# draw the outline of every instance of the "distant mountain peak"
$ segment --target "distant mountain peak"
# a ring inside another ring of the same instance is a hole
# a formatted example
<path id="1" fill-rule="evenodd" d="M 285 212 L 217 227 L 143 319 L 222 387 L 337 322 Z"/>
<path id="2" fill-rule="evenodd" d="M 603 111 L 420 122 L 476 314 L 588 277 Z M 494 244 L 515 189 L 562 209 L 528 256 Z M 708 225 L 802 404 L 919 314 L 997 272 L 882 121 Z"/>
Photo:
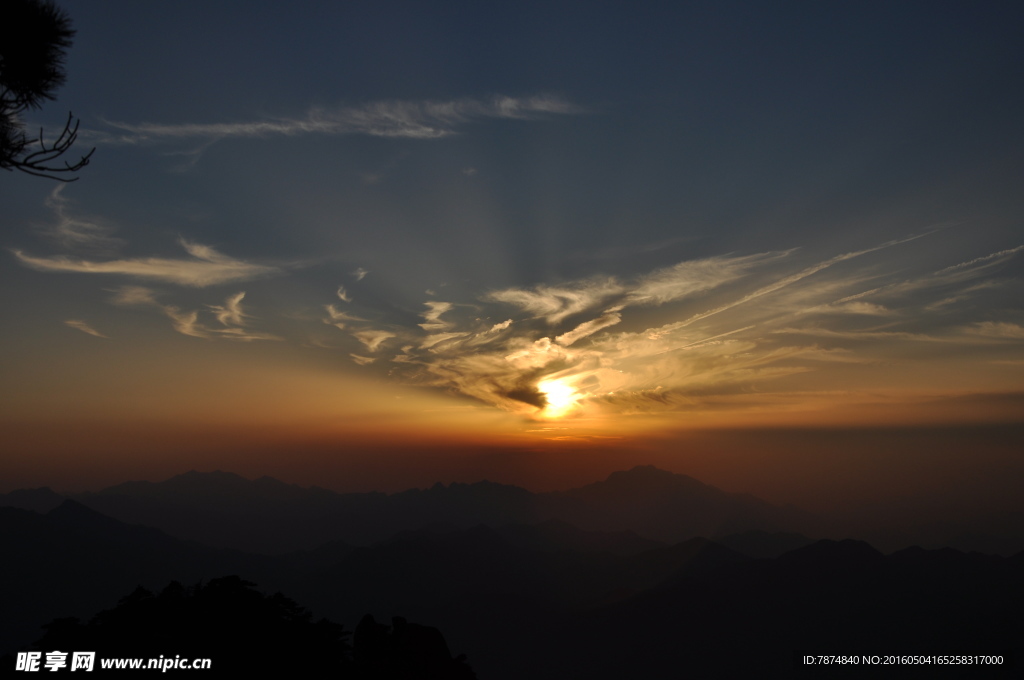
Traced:
<path id="1" fill-rule="evenodd" d="M 842 562 L 848 564 L 859 564 L 878 561 L 885 557 L 882 553 L 866 542 L 852 539 L 835 540 L 829 539 L 822 539 L 782 555 L 779 559 L 784 561 L 812 563 L 825 562 Z"/>
<path id="2" fill-rule="evenodd" d="M 121 522 L 72 499 L 65 499 L 60 505 L 46 513 L 47 517 L 62 524 L 83 527 L 101 527 L 106 528 L 118 526 L 122 526 Z"/>
<path id="3" fill-rule="evenodd" d="M 657 467 L 653 465 L 638 465 L 626 471 L 618 471 L 611 473 L 606 480 L 619 479 L 634 479 L 655 480 L 693 483 L 704 484 L 694 478 L 684 474 L 668 471 Z"/>
<path id="4" fill-rule="evenodd" d="M 659 468 L 651 464 L 647 464 L 643 465 L 637 465 L 627 471 L 618 471 L 612 474 L 629 474 L 631 473 L 636 474 L 645 473 L 664 475 L 673 475 L 677 474 Z"/>
<path id="5" fill-rule="evenodd" d="M 217 470 L 210 472 L 200 472 L 195 470 L 191 470 L 168 479 L 166 483 L 170 483 L 182 481 L 192 481 L 201 480 L 206 481 L 210 480 L 223 481 L 238 481 L 247 482 L 250 481 L 234 473 Z"/>
<path id="6" fill-rule="evenodd" d="M 47 513 L 50 517 L 73 516 L 101 517 L 102 514 L 73 499 L 65 499 L 61 504 Z"/>
<path id="7" fill-rule="evenodd" d="M 269 487 L 274 487 L 279 488 L 292 486 L 276 478 L 266 475 L 264 475 L 254 480 L 253 483 L 256 484 Z"/>
<path id="8" fill-rule="evenodd" d="M 612 472 L 605 480 L 581 487 L 574 491 L 588 493 L 611 493 L 619 497 L 633 496 L 637 495 L 670 493 L 680 491 L 725 493 L 689 476 L 664 470 L 651 465 L 638 465 L 629 470 Z"/>
<path id="9" fill-rule="evenodd" d="M 45 513 L 56 507 L 64 500 L 64 496 L 56 493 L 49 487 L 42 487 L 34 489 L 19 489 L 6 494 L 0 494 L 0 506 L 6 506 L 19 508 L 41 513 Z"/>

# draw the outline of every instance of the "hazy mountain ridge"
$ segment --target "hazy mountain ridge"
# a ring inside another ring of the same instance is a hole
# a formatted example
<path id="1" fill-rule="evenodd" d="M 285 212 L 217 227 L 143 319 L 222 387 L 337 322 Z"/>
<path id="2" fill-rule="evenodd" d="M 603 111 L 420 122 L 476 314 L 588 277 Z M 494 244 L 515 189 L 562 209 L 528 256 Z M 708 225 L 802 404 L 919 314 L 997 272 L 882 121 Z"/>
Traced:
<path id="1" fill-rule="evenodd" d="M 162 482 L 127 482 L 95 492 L 70 495 L 78 502 L 119 520 L 158 527 L 173 535 L 214 545 L 259 552 L 277 553 L 312 548 L 333 540 L 365 545 L 388 538 L 399 531 L 417 529 L 430 523 L 444 523 L 461 529 L 481 524 L 497 526 L 558 520 L 589 531 L 606 532 L 633 531 L 642 537 L 669 543 L 697 536 L 723 535 L 749 530 L 806 532 L 817 525 L 813 517 L 793 508 L 782 508 L 746 495 L 730 494 L 689 477 L 639 465 L 631 470 L 613 473 L 605 480 L 567 491 L 535 493 L 519 487 L 486 481 L 470 484 L 456 483 L 394 493 L 338 493 L 315 487 L 305 488 L 264 477 L 252 482 L 232 473 L 191 471 Z M 26 494 L 16 492 L 0 498 L 0 502 L 25 507 Z"/>
<path id="2" fill-rule="evenodd" d="M 607 479 L 571 490 L 546 494 L 566 521 L 589 530 L 632 530 L 651 538 L 671 542 L 691 537 L 723 535 L 749 530 L 781 531 L 787 529 L 794 531 L 811 531 L 820 524 L 813 516 L 791 507 L 776 506 L 748 495 L 728 493 L 686 475 L 668 472 L 649 465 L 612 473 Z"/>
<path id="3" fill-rule="evenodd" d="M 634 534 L 589 532 L 562 522 L 459 528 L 435 526 L 400 533 L 370 546 L 330 543 L 314 550 L 274 557 L 219 550 L 173 538 L 154 528 L 127 525 L 69 500 L 46 515 L 10 508 L 0 510 L 0 538 L 11 551 L 2 568 L 3 599 L 7 604 L 3 644 L 22 644 L 38 636 L 38 625 L 61 616 L 90 614 L 138 584 L 157 589 L 174 580 L 188 583 L 235 572 L 271 591 L 283 591 L 318 614 L 349 625 L 367 612 L 380 616 L 405 615 L 439 625 L 454 647 L 467 652 L 481 678 L 550 677 L 620 678 L 630 668 L 646 677 L 660 677 L 650 671 L 686 661 L 706 677 L 729 677 L 725 670 L 756 670 L 736 649 L 760 651 L 772 669 L 790 669 L 791 660 L 780 649 L 911 642 L 956 641 L 1009 645 L 1021 628 L 1016 613 L 1024 606 L 1024 552 L 1010 558 L 945 550 L 910 549 L 887 556 L 859 541 L 815 541 L 774 559 L 754 559 L 703 537 L 654 547 Z M 891 621 L 875 622 L 869 617 L 893 604 L 906 608 Z M 761 541 L 797 540 L 791 535 L 752 534 Z M 863 630 L 846 619 L 851 618 L 872 624 Z M 921 632 L 905 633 L 905 626 L 917 626 Z"/>
<path id="4" fill-rule="evenodd" d="M 718 539 L 753 531 L 766 535 L 793 534 L 791 540 L 754 538 L 729 545 L 753 556 L 772 557 L 802 545 L 800 536 L 864 538 L 888 553 L 914 544 L 932 548 L 951 546 L 961 550 L 1010 555 L 1024 549 L 1024 517 L 999 517 L 978 525 L 953 523 L 922 525 L 897 521 L 879 525 L 878 520 L 855 522 L 807 513 L 793 507 L 773 505 L 749 495 L 728 493 L 688 476 L 640 465 L 630 470 L 612 473 L 607 479 L 566 491 L 535 493 L 519 487 L 491 482 L 441 484 L 394 493 L 340 493 L 317 487 L 303 487 L 266 477 L 251 481 L 232 473 L 191 471 L 161 482 L 127 482 L 95 492 L 70 495 L 85 505 L 122 521 L 158 527 L 174 536 L 234 549 L 273 554 L 312 549 L 332 541 L 366 546 L 402 531 L 433 525 L 465 529 L 481 523 L 496 526 L 557 520 L 596 532 L 634 531 L 644 538 L 671 543 L 702 535 Z M 0 505 L 44 511 L 54 508 L 64 497 L 44 488 L 0 494 Z"/>
<path id="5" fill-rule="evenodd" d="M 19 489 L 6 494 L 0 494 L 0 507 L 10 507 L 44 513 L 56 507 L 65 500 L 65 496 L 57 493 L 48 487 L 42 487 L 34 489 Z"/>

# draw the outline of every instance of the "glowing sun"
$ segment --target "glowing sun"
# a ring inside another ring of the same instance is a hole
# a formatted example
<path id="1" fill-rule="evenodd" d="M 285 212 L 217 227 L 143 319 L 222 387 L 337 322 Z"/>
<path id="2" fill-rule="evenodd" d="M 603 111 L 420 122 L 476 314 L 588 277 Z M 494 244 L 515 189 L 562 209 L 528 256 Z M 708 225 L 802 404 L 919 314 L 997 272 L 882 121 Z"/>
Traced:
<path id="1" fill-rule="evenodd" d="M 537 388 L 545 397 L 546 404 L 542 413 L 545 417 L 554 418 L 560 418 L 573 409 L 577 402 L 583 395 L 578 392 L 575 387 L 561 380 L 546 380 L 538 383 Z"/>

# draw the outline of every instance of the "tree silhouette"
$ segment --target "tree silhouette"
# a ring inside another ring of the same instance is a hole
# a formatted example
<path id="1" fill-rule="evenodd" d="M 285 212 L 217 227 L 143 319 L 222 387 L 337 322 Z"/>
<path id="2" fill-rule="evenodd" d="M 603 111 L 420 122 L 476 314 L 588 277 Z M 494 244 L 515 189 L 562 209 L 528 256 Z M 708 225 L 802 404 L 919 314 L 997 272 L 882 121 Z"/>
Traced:
<path id="1" fill-rule="evenodd" d="M 29 174 L 67 182 L 78 178 L 69 176 L 87 165 L 94 149 L 74 163 L 64 161 L 63 166 L 52 164 L 67 152 L 76 141 L 79 125 L 70 113 L 62 131 L 53 143 L 46 143 L 41 129 L 38 138 L 26 137 L 21 116 L 27 110 L 40 108 L 45 100 L 53 100 L 55 91 L 65 82 L 64 62 L 66 50 L 71 46 L 74 33 L 69 16 L 48 0 L 6 0 L 0 14 L 0 168 L 23 171 Z"/>
<path id="2" fill-rule="evenodd" d="M 276 677 L 329 678 L 339 680 L 475 680 L 476 676 L 464 655 L 453 657 L 440 630 L 393 617 L 393 625 L 377 624 L 371 615 L 365 615 L 353 635 L 342 626 L 325 619 L 314 622 L 310 612 L 279 592 L 270 596 L 257 590 L 254 584 L 233 574 L 188 586 L 173 581 L 158 594 L 139 586 L 113 608 L 99 612 L 86 623 L 77 618 L 58 618 L 44 626 L 45 634 L 29 648 L 41 652 L 57 650 L 95 651 L 98 658 L 159 658 L 212 659 L 212 677 Z M 14 665 L 10 655 L 0 659 L 0 673 Z"/>
<path id="3" fill-rule="evenodd" d="M 476 676 L 464 655 L 453 657 L 441 632 L 436 628 L 408 622 L 404 617 L 393 617 L 391 626 L 377 623 L 371 614 L 366 614 L 356 628 L 353 638 L 353 654 L 355 669 L 355 678 L 359 680 L 476 680 Z"/>
<path id="4" fill-rule="evenodd" d="M 235 576 L 227 576 L 190 586 L 174 581 L 157 594 L 140 586 L 119 601 L 116 607 L 100 612 L 86 624 L 75 618 L 60 618 L 44 626 L 46 633 L 33 647 L 43 652 L 59 649 L 96 651 L 99 657 L 168 658 L 211 658 L 218 677 L 268 674 L 272 677 L 337 678 L 351 677 L 349 633 L 340 625 L 324 619 L 315 622 L 308 611 L 280 593 L 269 596 L 256 590 L 254 584 Z"/>

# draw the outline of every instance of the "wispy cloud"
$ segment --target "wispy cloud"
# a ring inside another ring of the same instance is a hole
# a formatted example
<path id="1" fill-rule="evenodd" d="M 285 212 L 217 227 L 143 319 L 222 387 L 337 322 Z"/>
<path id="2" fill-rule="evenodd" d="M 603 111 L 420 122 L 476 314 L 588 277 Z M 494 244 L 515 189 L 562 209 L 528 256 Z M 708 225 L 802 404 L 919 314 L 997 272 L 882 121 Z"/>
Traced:
<path id="1" fill-rule="evenodd" d="M 968 331 L 979 335 L 993 338 L 1009 340 L 1024 340 L 1024 326 L 1013 323 L 1005 322 L 995 322 L 988 321 L 976 323 Z"/>
<path id="2" fill-rule="evenodd" d="M 81 320 L 66 320 L 64 323 L 68 326 L 76 329 L 93 336 L 101 338 L 108 338 L 108 336 L 98 331 L 85 321 Z"/>
<path id="3" fill-rule="evenodd" d="M 878 368 L 905 352 L 927 347 L 964 360 L 983 359 L 985 345 L 1003 353 L 989 357 L 1003 361 L 1024 333 L 1018 319 L 999 321 L 969 319 L 973 307 L 930 317 L 928 309 L 936 302 L 928 293 L 942 280 L 942 297 L 950 295 L 950 285 L 981 294 L 988 290 L 997 266 L 1021 251 L 1015 248 L 975 258 L 914 279 L 893 282 L 905 253 L 894 249 L 921 237 L 913 236 L 799 265 L 796 250 L 748 255 L 726 255 L 682 262 L 629 280 L 607 277 L 492 291 L 472 303 L 428 301 L 418 328 L 354 329 L 356 338 L 372 351 L 383 352 L 385 339 L 397 338 L 402 350 L 391 358 L 391 372 L 417 383 L 452 389 L 495 406 L 532 417 L 558 417 L 592 408 L 622 412 L 700 408 L 765 408 L 769 402 L 797 404 L 813 391 L 772 392 L 766 385 L 852 366 Z M 663 323 L 638 325 L 638 319 L 652 318 L 654 307 Z M 510 306 L 519 314 L 498 323 Z M 886 302 L 897 289 L 904 299 Z M 883 383 L 891 372 L 878 369 Z M 864 292 L 866 281 L 876 285 Z"/>
<path id="4" fill-rule="evenodd" d="M 243 291 L 228 296 L 221 304 L 210 304 L 204 305 L 220 326 L 212 326 L 202 322 L 199 310 L 184 310 L 177 306 L 165 304 L 159 301 L 155 290 L 139 286 L 126 286 L 114 291 L 111 303 L 122 306 L 153 307 L 170 319 L 175 331 L 184 335 L 206 339 L 214 339 L 218 338 L 246 342 L 257 340 L 282 340 L 280 336 L 247 328 L 250 315 L 245 312 L 241 304 L 247 293 Z"/>
<path id="5" fill-rule="evenodd" d="M 371 352 L 377 352 L 385 341 L 396 336 L 394 333 L 382 330 L 374 330 L 369 330 L 353 332 L 353 336 L 363 344 Z"/>
<path id="6" fill-rule="evenodd" d="M 100 218 L 77 215 L 71 209 L 71 202 L 63 193 L 68 184 L 58 184 L 43 203 L 54 213 L 55 222 L 45 227 L 44 233 L 65 248 L 98 252 L 105 252 L 117 249 L 125 244 L 124 240 L 112 236 L 114 227 Z"/>
<path id="7" fill-rule="evenodd" d="M 426 331 L 435 331 L 444 330 L 450 328 L 451 324 L 441 320 L 441 316 L 446 312 L 452 309 L 453 305 L 449 302 L 433 301 L 428 301 L 424 303 L 429 309 L 421 314 L 426 323 L 419 324 L 419 327 Z"/>
<path id="8" fill-rule="evenodd" d="M 556 324 L 571 316 L 582 312 L 625 292 L 624 286 L 612 278 L 607 278 L 575 282 L 564 286 L 539 286 L 531 290 L 523 289 L 508 289 L 491 292 L 486 298 L 512 305 L 545 320 L 550 324 Z"/>
<path id="9" fill-rule="evenodd" d="M 752 255 L 733 257 L 713 257 L 700 260 L 682 262 L 670 267 L 657 270 L 641 278 L 627 295 L 627 304 L 645 304 L 658 305 L 704 292 L 741 278 L 755 266 L 774 259 L 783 257 L 788 253 L 765 253 Z"/>
<path id="10" fill-rule="evenodd" d="M 455 134 L 459 128 L 475 120 L 488 119 L 527 119 L 545 116 L 578 113 L 583 110 L 560 97 L 539 95 L 526 97 L 497 96 L 486 99 L 467 98 L 447 101 L 380 101 L 356 106 L 314 107 L 301 117 L 201 124 L 193 123 L 179 124 L 104 122 L 112 130 L 82 131 L 81 138 L 91 144 L 139 144 L 165 142 L 211 142 L 231 138 L 259 138 L 277 136 L 316 135 L 362 135 L 419 139 L 435 139 Z"/>
<path id="11" fill-rule="evenodd" d="M 199 323 L 198 316 L 198 311 L 184 312 L 177 307 L 173 306 L 162 306 L 161 308 L 166 315 L 171 319 L 174 329 L 178 332 L 185 335 L 201 338 L 209 338 L 213 336 L 208 328 Z"/>
<path id="12" fill-rule="evenodd" d="M 13 254 L 24 264 L 39 271 L 51 272 L 119 275 L 161 281 L 189 287 L 203 287 L 264 277 L 282 273 L 279 267 L 249 263 L 226 256 L 211 247 L 182 239 L 178 242 L 193 259 L 147 258 L 136 258 L 99 261 L 71 258 L 62 256 L 49 258 L 31 256 L 14 249 Z"/>
<path id="13" fill-rule="evenodd" d="M 853 340 L 862 342 L 883 340 L 888 341 L 939 342 L 949 342 L 950 338 L 937 335 L 894 330 L 846 330 L 813 326 L 805 327 L 787 327 L 776 329 L 769 332 L 784 335 L 803 335 L 823 338 Z"/>
<path id="14" fill-rule="evenodd" d="M 241 305 L 241 301 L 245 296 L 245 292 L 242 291 L 226 299 L 223 305 L 206 305 L 214 314 L 218 322 L 225 326 L 243 326 L 246 315 L 242 312 Z"/>
<path id="15" fill-rule="evenodd" d="M 531 289 L 511 288 L 488 293 L 487 299 L 512 305 L 556 325 L 572 316 L 600 306 L 612 304 L 616 308 L 605 310 L 610 313 L 631 306 L 656 306 L 692 297 L 741 279 L 757 266 L 783 258 L 789 253 L 764 253 L 744 256 L 720 256 L 681 262 L 673 266 L 655 270 L 632 281 L 622 281 L 612 277 L 586 279 L 555 286 L 541 285 Z"/>
<path id="16" fill-rule="evenodd" d="M 899 239 L 895 239 L 874 247 L 838 255 L 810 266 L 796 273 L 786 276 L 723 305 L 694 315 L 683 322 L 684 326 L 731 309 L 798 283 L 803 280 L 839 263 L 888 248 L 921 238 L 928 234 L 922 234 Z"/>
<path id="17" fill-rule="evenodd" d="M 893 297 L 913 294 L 926 289 L 964 285 L 968 286 L 960 291 L 961 295 L 948 297 L 933 304 L 941 307 L 963 298 L 963 294 L 969 293 L 992 286 L 994 282 L 975 283 L 977 279 L 997 267 L 1007 262 L 1018 254 L 1024 251 L 1024 246 L 1017 246 L 950 266 L 921 277 L 887 284 L 851 295 L 836 302 L 843 303 L 870 297 Z"/>
<path id="18" fill-rule="evenodd" d="M 262 340 L 273 341 L 281 341 L 283 338 L 275 334 L 238 327 L 229 327 L 231 328 L 215 329 L 211 331 L 215 337 L 236 341 L 247 342 Z"/>
<path id="19" fill-rule="evenodd" d="M 345 329 L 347 322 L 360 322 L 365 320 L 357 316 L 338 310 L 334 304 L 329 304 L 324 307 L 328 314 L 327 318 L 323 319 L 324 323 L 335 326 L 340 329 Z"/>
<path id="20" fill-rule="evenodd" d="M 610 312 L 599 317 L 585 322 L 568 332 L 556 337 L 555 340 L 558 344 L 565 346 L 569 346 L 581 339 L 591 335 L 603 329 L 617 324 L 621 322 L 622 318 L 620 314 L 616 312 Z"/>
<path id="21" fill-rule="evenodd" d="M 935 278 L 940 278 L 954 276 L 962 272 L 975 271 L 981 268 L 986 267 L 994 266 L 1006 261 L 1010 258 L 1024 250 L 1024 245 L 1007 249 L 948 267 L 935 273 Z"/>
<path id="22" fill-rule="evenodd" d="M 115 293 L 110 301 L 114 304 L 124 306 L 134 306 L 149 305 L 158 306 L 159 304 L 155 296 L 155 291 L 147 287 L 132 285 L 128 285 L 109 291 Z"/>
<path id="23" fill-rule="evenodd" d="M 881 305 L 865 302 L 859 302 L 855 301 L 842 304 L 831 305 L 827 310 L 831 312 L 863 315 L 882 316 L 887 316 L 893 314 L 893 311 Z"/>

